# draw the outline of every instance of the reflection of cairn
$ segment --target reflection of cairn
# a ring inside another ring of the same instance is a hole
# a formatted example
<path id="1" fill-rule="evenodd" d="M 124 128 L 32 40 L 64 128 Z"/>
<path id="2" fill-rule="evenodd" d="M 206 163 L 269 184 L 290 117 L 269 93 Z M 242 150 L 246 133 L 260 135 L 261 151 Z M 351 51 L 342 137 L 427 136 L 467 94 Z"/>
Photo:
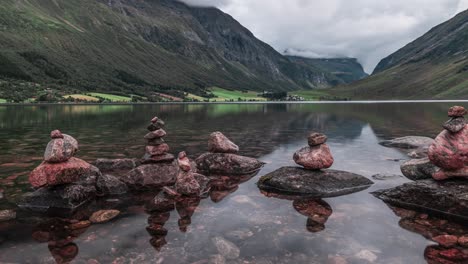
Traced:
<path id="1" fill-rule="evenodd" d="M 146 229 L 147 231 L 151 236 L 150 244 L 157 250 L 160 251 L 163 246 L 167 244 L 165 238 L 168 233 L 168 229 L 164 228 L 165 223 L 169 220 L 170 216 L 170 212 L 166 211 L 160 211 L 162 212 L 155 211 L 157 212 L 152 213 L 148 219 L 148 226 Z"/>
<path id="2" fill-rule="evenodd" d="M 293 159 L 297 164 L 302 166 L 306 169 L 312 170 L 316 170 L 325 169 L 331 167 L 334 161 L 333 157 L 327 144 L 324 143 L 327 141 L 327 136 L 323 134 L 317 133 L 311 133 L 308 137 L 308 142 L 309 146 L 301 149 L 294 154 Z"/>
<path id="3" fill-rule="evenodd" d="M 166 144 L 163 138 L 166 136 L 166 132 L 163 129 L 165 124 L 163 120 L 159 119 L 158 117 L 154 117 L 151 121 L 151 123 L 147 128 L 150 132 L 144 137 L 147 141 L 146 152 L 143 158 L 143 163 L 149 163 L 170 162 L 175 159 L 174 155 L 168 153 L 170 149 L 168 144 Z"/>
<path id="4" fill-rule="evenodd" d="M 62 134 L 59 130 L 51 131 L 51 140 L 48 144 L 44 154 L 44 161 L 35 169 L 31 173 L 29 177 L 29 181 L 34 188 L 40 188 L 33 193 L 25 195 L 23 200 L 20 204 L 21 207 L 43 210 L 45 208 L 50 208 L 73 209 L 94 197 L 96 190 L 96 180 L 101 174 L 97 168 L 80 159 L 73 157 L 78 150 L 78 142 L 72 137 L 66 134 Z"/>
<path id="5" fill-rule="evenodd" d="M 322 200 L 296 200 L 292 203 L 295 210 L 302 214 L 308 217 L 306 226 L 308 231 L 313 233 L 321 231 L 325 229 L 325 224 L 332 213 L 332 209 L 329 204 Z"/>
<path id="6" fill-rule="evenodd" d="M 435 180 L 442 180 L 453 177 L 468 177 L 468 126 L 464 117 L 467 113 L 464 107 L 459 106 L 455 106 L 449 109 L 448 115 L 451 119 L 447 122 L 444 125 L 445 130 L 436 137 L 435 141 L 429 148 L 428 154 L 430 161 L 441 169 L 432 175 Z"/>

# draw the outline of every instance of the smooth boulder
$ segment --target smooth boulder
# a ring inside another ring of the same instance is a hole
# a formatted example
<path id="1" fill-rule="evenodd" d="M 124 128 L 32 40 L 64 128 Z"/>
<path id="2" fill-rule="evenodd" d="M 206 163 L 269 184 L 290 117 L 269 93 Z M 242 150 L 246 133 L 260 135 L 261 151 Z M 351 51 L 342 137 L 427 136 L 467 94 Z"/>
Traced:
<path id="1" fill-rule="evenodd" d="M 429 158 L 433 164 L 443 169 L 448 170 L 454 170 L 461 169 L 468 165 L 468 125 L 466 125 L 464 129 L 457 133 L 452 133 L 447 130 L 442 131 L 436 138 L 434 144 L 431 145 L 428 152 Z"/>
<path id="2" fill-rule="evenodd" d="M 217 153 L 205 153 L 196 159 L 195 162 L 199 171 L 207 175 L 209 174 L 230 175 L 244 175 L 253 173 L 261 169 L 264 165 L 264 163 L 256 159 L 248 157 L 236 155 L 237 154 Z"/>
<path id="3" fill-rule="evenodd" d="M 464 221 L 468 221 L 468 182 L 459 180 L 436 181 L 429 179 L 409 183 L 393 188 L 372 193 L 378 198 L 392 205 L 409 209 L 422 211 L 446 218 L 452 218 Z"/>
<path id="4" fill-rule="evenodd" d="M 257 184 L 260 189 L 269 192 L 291 195 L 296 195 L 300 197 L 314 198 L 333 197 L 344 195 L 364 190 L 371 186 L 373 183 L 372 181 L 363 176 L 348 172 L 333 170 L 327 170 L 319 171 L 309 170 L 297 167 L 283 167 L 260 178 Z"/>
<path id="5" fill-rule="evenodd" d="M 234 153 L 234 154 L 239 152 L 239 147 L 234 143 L 228 139 L 225 135 L 220 132 L 215 132 L 210 135 L 210 137 L 208 143 L 208 147 L 210 152 L 215 153 Z"/>
<path id="6" fill-rule="evenodd" d="M 307 169 L 314 170 L 326 169 L 331 167 L 334 163 L 334 159 L 331 153 L 330 149 L 327 144 L 323 144 L 311 147 L 309 146 L 301 149 L 294 154 L 293 158 L 296 163 L 302 166 Z"/>

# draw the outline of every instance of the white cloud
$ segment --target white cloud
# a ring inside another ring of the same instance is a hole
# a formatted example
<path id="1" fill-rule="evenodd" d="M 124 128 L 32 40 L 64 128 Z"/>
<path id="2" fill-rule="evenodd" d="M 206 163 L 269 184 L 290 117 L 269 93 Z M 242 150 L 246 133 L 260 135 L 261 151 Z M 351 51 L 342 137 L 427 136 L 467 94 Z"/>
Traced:
<path id="1" fill-rule="evenodd" d="M 378 62 L 382 59 L 423 34 L 433 27 L 449 19 L 457 13 L 468 8 L 468 0 L 322 0 L 182 0 L 191 5 L 215 6 L 232 16 L 249 29 L 259 38 L 268 43 L 282 53 L 286 50 L 295 51 L 300 51 L 304 54 L 318 55 L 328 57 L 344 56 L 358 58 L 368 72 L 371 72 Z"/>

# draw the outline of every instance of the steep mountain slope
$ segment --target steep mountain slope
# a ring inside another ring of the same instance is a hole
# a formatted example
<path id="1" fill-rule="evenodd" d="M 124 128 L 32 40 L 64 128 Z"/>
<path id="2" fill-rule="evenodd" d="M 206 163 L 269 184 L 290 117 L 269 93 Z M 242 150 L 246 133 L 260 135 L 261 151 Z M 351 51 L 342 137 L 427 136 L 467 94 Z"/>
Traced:
<path id="1" fill-rule="evenodd" d="M 201 94 L 205 88 L 213 86 L 243 90 L 292 90 L 333 85 L 333 78 L 326 72 L 294 63 L 257 38 L 249 31 L 228 15 L 215 8 L 194 8 L 174 0 L 3 0 L 0 6 L 0 77 L 41 83 L 59 89 L 118 91 L 143 95 L 153 91 L 171 92 L 186 91 Z M 9 94 L 8 88 L 3 88 L 3 98 Z"/>
<path id="2" fill-rule="evenodd" d="M 381 61 L 376 68 L 372 76 L 349 86 L 333 89 L 333 93 L 343 95 L 355 99 L 457 99 L 468 98 L 468 10 L 459 14 L 450 20 L 432 29 L 424 35 Z"/>
<path id="3" fill-rule="evenodd" d="M 316 71 L 326 72 L 330 75 L 336 78 L 330 79 L 333 86 L 337 85 L 351 83 L 355 81 L 360 80 L 368 76 L 368 74 L 364 72 L 362 65 L 354 58 L 328 58 L 324 59 L 318 58 L 307 58 L 295 56 L 287 56 L 290 60 L 298 64 L 306 65 L 313 68 Z"/>

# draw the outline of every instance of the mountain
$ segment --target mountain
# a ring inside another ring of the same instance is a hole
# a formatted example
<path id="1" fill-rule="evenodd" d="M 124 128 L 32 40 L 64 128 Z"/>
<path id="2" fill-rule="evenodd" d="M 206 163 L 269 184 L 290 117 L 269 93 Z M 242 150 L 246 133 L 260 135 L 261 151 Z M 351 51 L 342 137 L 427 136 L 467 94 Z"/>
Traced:
<path id="1" fill-rule="evenodd" d="M 459 99 L 468 97 L 468 9 L 448 21 L 435 27 L 421 37 L 410 43 L 393 54 L 385 58 L 379 63 L 374 72 L 370 77 L 355 83 L 349 86 L 332 89 L 331 93 L 355 99 Z"/>
<path id="2" fill-rule="evenodd" d="M 355 81 L 360 80 L 368 76 L 365 72 L 361 64 L 354 58 L 307 58 L 296 56 L 287 56 L 291 61 L 302 65 L 311 67 L 317 71 L 325 72 L 333 76 L 328 80 L 333 86 L 351 83 Z"/>
<path id="3" fill-rule="evenodd" d="M 146 95 L 153 92 L 161 92 L 169 94 L 179 94 L 183 91 L 203 95 L 206 88 L 216 86 L 229 89 L 261 91 L 265 90 L 280 91 L 331 86 L 336 83 L 335 71 L 325 67 L 314 67 L 292 61 L 258 39 L 248 30 L 230 16 L 215 8 L 198 8 L 173 0 L 2 0 L 0 7 L 0 97 L 4 98 L 20 91 L 30 96 L 45 86 L 62 91 L 94 91 Z M 18 81 L 27 81 L 33 85 L 26 86 Z"/>

